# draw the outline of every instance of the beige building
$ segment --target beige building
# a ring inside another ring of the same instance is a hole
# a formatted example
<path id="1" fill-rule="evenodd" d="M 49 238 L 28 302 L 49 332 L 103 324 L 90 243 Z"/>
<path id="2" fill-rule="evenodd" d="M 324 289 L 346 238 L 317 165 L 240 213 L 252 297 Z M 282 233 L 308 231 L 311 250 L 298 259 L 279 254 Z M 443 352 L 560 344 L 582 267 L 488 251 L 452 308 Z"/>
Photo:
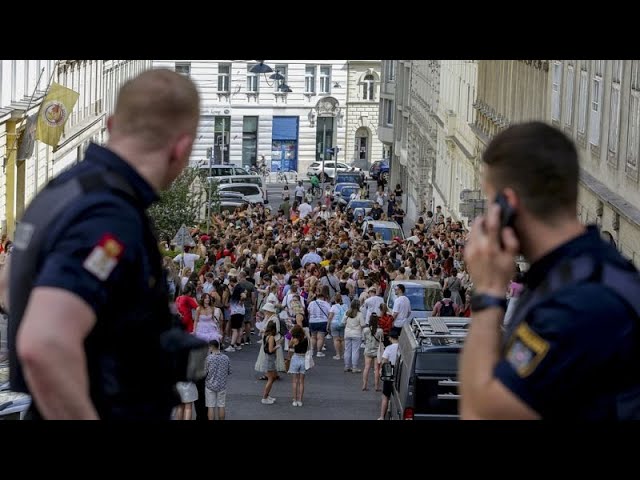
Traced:
<path id="1" fill-rule="evenodd" d="M 368 168 L 373 161 L 382 159 L 382 144 L 377 134 L 380 98 L 380 82 L 381 60 L 348 60 L 347 112 L 345 142 L 344 146 L 345 158 L 348 163 L 354 162 L 358 166 L 362 168 Z"/>
<path id="2" fill-rule="evenodd" d="M 579 218 L 585 223 L 594 223 L 599 226 L 603 235 L 615 243 L 620 251 L 634 262 L 636 266 L 640 266 L 640 193 L 638 169 L 640 150 L 640 60 L 556 60 L 551 62 L 548 82 L 550 94 L 546 119 L 574 139 L 579 152 L 581 164 L 581 182 L 579 192 Z"/>
<path id="3" fill-rule="evenodd" d="M 127 79 L 151 66 L 149 60 L 1 60 L 0 65 L 0 156 L 4 166 L 0 174 L 0 208 L 1 230 L 11 236 L 25 208 L 38 191 L 52 178 L 79 161 L 90 141 L 103 142 L 106 128 L 105 119 L 113 106 L 118 87 Z M 37 113 L 50 81 L 63 85 L 79 93 L 79 98 L 65 126 L 64 132 L 54 152 L 52 147 L 36 140 L 31 156 L 18 161 L 16 136 L 24 130 L 27 116 Z"/>
<path id="4" fill-rule="evenodd" d="M 472 128 L 476 115 L 474 104 L 476 100 L 478 76 L 478 62 L 471 60 L 442 60 L 440 64 L 440 98 L 435 117 L 438 125 L 437 150 L 434 177 L 433 199 L 434 206 L 441 205 L 444 213 L 458 219 L 462 218 L 460 210 L 460 195 L 463 190 L 479 190 L 478 168 L 480 155 L 480 148 L 478 139 Z"/>
<path id="5" fill-rule="evenodd" d="M 406 224 L 410 224 L 431 207 L 433 178 L 437 141 L 437 126 L 434 114 L 438 107 L 440 83 L 440 62 L 436 60 L 397 60 L 383 62 L 383 86 L 381 95 L 380 116 L 378 134 L 385 147 L 385 154 L 389 154 L 391 169 L 390 185 L 392 189 L 399 183 L 404 191 L 402 205 L 406 213 Z"/>

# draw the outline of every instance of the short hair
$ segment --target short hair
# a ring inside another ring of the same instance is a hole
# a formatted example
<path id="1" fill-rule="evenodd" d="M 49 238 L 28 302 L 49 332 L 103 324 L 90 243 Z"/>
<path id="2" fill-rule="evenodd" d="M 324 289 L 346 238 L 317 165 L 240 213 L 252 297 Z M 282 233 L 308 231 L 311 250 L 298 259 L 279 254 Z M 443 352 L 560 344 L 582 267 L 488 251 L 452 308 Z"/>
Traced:
<path id="1" fill-rule="evenodd" d="M 398 284 L 397 283 L 396 288 L 398 288 L 403 292 L 401 293 L 405 293 L 406 289 L 404 285 L 402 284 Z"/>
<path id="2" fill-rule="evenodd" d="M 220 345 L 219 341 L 215 339 L 213 339 L 209 342 L 209 346 L 215 348 L 215 349 L 219 349 Z"/>
<path id="3" fill-rule="evenodd" d="M 200 109 L 200 99 L 198 91 L 193 81 L 184 76 L 167 69 L 146 70 L 128 81 L 120 88 L 113 116 L 113 135 L 134 136 L 149 150 L 161 149 L 171 139 L 187 131 L 195 130 L 199 119 Z"/>
<path id="4" fill-rule="evenodd" d="M 558 217 L 575 216 L 577 207 L 579 174 L 579 162 L 575 145 L 566 135 L 556 128 L 541 122 L 529 122 L 511 126 L 494 137 L 485 150 L 482 157 L 487 169 L 488 180 L 498 192 L 508 187 L 512 188 L 521 199 L 523 205 L 531 214 L 540 219 L 553 219 Z"/>

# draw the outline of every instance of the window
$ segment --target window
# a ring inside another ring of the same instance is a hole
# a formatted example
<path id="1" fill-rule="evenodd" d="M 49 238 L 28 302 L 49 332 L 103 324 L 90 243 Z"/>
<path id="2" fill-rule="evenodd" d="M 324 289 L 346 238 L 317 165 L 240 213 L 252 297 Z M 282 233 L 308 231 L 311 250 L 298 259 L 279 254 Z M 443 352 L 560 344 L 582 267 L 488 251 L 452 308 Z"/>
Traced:
<path id="1" fill-rule="evenodd" d="M 242 155 L 242 166 L 249 166 L 257 164 L 257 142 L 258 120 L 258 116 L 244 116 L 243 119 Z"/>
<path id="2" fill-rule="evenodd" d="M 394 113 L 394 102 L 393 100 L 389 100 L 387 105 L 386 118 L 386 124 L 387 126 L 391 126 L 393 125 Z"/>
<path id="3" fill-rule="evenodd" d="M 566 96 L 564 107 L 564 122 L 567 127 L 572 125 L 573 108 L 574 98 L 575 71 L 573 65 L 569 64 L 567 70 L 567 76 L 565 86 L 565 98 Z"/>
<path id="4" fill-rule="evenodd" d="M 374 101 L 374 86 L 375 84 L 373 75 L 365 75 L 363 82 L 363 92 L 362 96 L 363 100 Z"/>
<path id="5" fill-rule="evenodd" d="M 578 115 L 578 133 L 584 135 L 586 130 L 587 97 L 588 79 L 587 71 L 581 69 L 580 74 L 579 96 Z"/>
<path id="6" fill-rule="evenodd" d="M 562 72 L 562 64 L 559 62 L 554 62 L 553 67 L 552 97 L 552 109 L 551 114 L 552 120 L 560 121 L 560 92 Z"/>
<path id="7" fill-rule="evenodd" d="M 608 158 L 611 160 L 615 159 L 615 165 L 617 168 L 617 160 L 616 155 L 618 151 L 620 116 L 620 95 L 622 72 L 623 61 L 619 60 L 613 60 L 611 92 L 610 97 L 610 114 L 608 138 Z"/>
<path id="8" fill-rule="evenodd" d="M 214 156 L 214 164 L 229 164 L 229 135 L 230 131 L 231 117 L 227 116 L 216 116 L 214 120 L 214 133 L 215 145 L 213 150 Z"/>
<path id="9" fill-rule="evenodd" d="M 218 92 L 230 92 L 230 75 L 231 65 L 227 63 L 218 63 Z"/>
<path id="10" fill-rule="evenodd" d="M 257 93 L 258 91 L 259 78 L 258 74 L 248 71 L 256 64 L 248 64 L 247 67 L 247 92 Z"/>
<path id="11" fill-rule="evenodd" d="M 591 108 L 589 122 L 590 130 L 589 141 L 592 145 L 597 146 L 599 145 L 600 137 L 601 101 L 602 91 L 602 76 L 594 76 L 592 80 L 592 85 Z"/>
<path id="12" fill-rule="evenodd" d="M 279 73 L 285 78 L 281 80 L 273 80 L 273 87 L 275 92 L 279 92 L 280 90 L 279 89 L 280 85 L 287 84 L 287 65 L 277 65 L 276 64 L 274 73 Z"/>
<path id="13" fill-rule="evenodd" d="M 326 94 L 330 93 L 331 70 L 331 66 L 320 66 L 320 94 Z"/>
<path id="14" fill-rule="evenodd" d="M 315 93 L 315 73 L 316 69 L 314 65 L 307 65 L 305 69 L 305 93 Z"/>
<path id="15" fill-rule="evenodd" d="M 183 75 L 187 77 L 190 77 L 191 64 L 190 62 L 176 62 L 175 65 L 175 72 Z"/>
<path id="16" fill-rule="evenodd" d="M 395 80 L 395 61 L 393 60 L 387 60 L 385 63 L 385 79 L 390 82 Z"/>
<path id="17" fill-rule="evenodd" d="M 627 139 L 626 172 L 632 173 L 637 181 L 638 167 L 638 156 L 640 148 L 640 75 L 639 69 L 640 65 L 640 61 L 636 60 L 631 60 L 631 92 L 629 108 L 629 125 Z"/>

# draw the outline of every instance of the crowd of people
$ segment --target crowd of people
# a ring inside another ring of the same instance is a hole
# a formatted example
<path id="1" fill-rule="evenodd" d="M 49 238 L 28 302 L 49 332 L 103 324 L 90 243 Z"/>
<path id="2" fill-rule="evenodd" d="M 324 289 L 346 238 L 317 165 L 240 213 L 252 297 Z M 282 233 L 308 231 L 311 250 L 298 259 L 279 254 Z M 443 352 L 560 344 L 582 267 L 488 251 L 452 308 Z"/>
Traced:
<path id="1" fill-rule="evenodd" d="M 191 232 L 196 246 L 165 260 L 169 290 L 175 298 L 175 306 L 186 330 L 215 345 L 216 355 L 230 355 L 255 342 L 261 343 L 254 368 L 266 383 L 260 400 L 264 404 L 275 403 L 271 393 L 275 381 L 288 372 L 292 378 L 292 406 L 303 406 L 305 372 L 314 365 L 314 359 L 330 354 L 333 360 L 344 362 L 344 372 L 362 375 L 362 390 L 367 391 L 372 380 L 374 389 L 381 392 L 380 369 L 385 348 L 391 344 L 390 334 L 397 334 L 409 309 L 388 307 L 383 298 L 391 282 L 402 280 L 436 280 L 443 286 L 443 299 L 435 305 L 434 315 L 470 316 L 469 293 L 472 285 L 463 260 L 466 233 L 462 223 L 445 216 L 440 206 L 418 219 L 406 240 L 397 237 L 386 243 L 377 234 L 361 230 L 365 218 L 340 204 L 332 204 L 330 195 L 322 195 L 313 203 L 314 195 L 300 184 L 290 192 L 286 186 L 282 193 L 282 204 L 276 212 L 260 204 L 239 207 L 234 211 L 214 215 L 209 232 L 194 226 Z M 392 215 L 402 210 L 402 188 L 387 189 L 383 182 L 372 195 L 364 184 L 357 195 L 362 198 L 371 198 Z M 182 384 L 179 389 L 183 403 L 187 405 L 199 397 L 195 384 Z M 207 389 L 207 407 L 224 408 L 224 395 L 210 402 L 211 392 Z M 296 200 L 289 206 L 291 193 Z M 163 249 L 176 248 L 165 243 Z"/>

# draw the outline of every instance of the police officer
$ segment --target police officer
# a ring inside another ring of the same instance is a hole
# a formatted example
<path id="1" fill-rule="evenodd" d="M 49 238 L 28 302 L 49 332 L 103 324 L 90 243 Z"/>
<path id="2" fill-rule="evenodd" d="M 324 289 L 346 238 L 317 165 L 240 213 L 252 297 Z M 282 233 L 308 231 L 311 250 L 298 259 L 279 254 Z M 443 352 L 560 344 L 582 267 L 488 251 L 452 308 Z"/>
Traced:
<path id="1" fill-rule="evenodd" d="M 577 219 L 579 164 L 575 146 L 563 133 L 543 123 L 533 122 L 512 126 L 494 137 L 484 153 L 484 188 L 487 198 L 499 200 L 502 205 L 492 204 L 486 216 L 475 220 L 464 256 L 474 284 L 471 327 L 465 343 L 460 366 L 460 411 L 462 419 L 640 419 L 640 322 L 640 278 L 637 270 L 608 243 L 601 239 L 596 227 L 585 227 Z M 515 270 L 514 257 L 520 251 L 532 265 L 525 276 L 525 288 L 504 336 L 500 328 L 506 308 L 505 292 Z"/>
<path id="2" fill-rule="evenodd" d="M 10 378 L 12 390 L 30 393 L 33 400 L 29 416 L 34 419 L 97 419 L 101 418 L 168 419 L 175 402 L 173 374 L 176 360 L 167 354 L 167 345 L 162 345 L 163 334 L 171 330 L 172 320 L 157 242 L 145 211 L 186 167 L 193 145 L 199 118 L 199 93 L 190 79 L 168 70 L 149 70 L 130 80 L 121 87 L 114 113 L 107 121 L 109 140 L 105 147 L 93 144 L 87 149 L 84 161 L 54 179 L 33 201 L 16 231 L 16 246 L 9 270 L 9 286 L 0 291 L 10 313 Z"/>

